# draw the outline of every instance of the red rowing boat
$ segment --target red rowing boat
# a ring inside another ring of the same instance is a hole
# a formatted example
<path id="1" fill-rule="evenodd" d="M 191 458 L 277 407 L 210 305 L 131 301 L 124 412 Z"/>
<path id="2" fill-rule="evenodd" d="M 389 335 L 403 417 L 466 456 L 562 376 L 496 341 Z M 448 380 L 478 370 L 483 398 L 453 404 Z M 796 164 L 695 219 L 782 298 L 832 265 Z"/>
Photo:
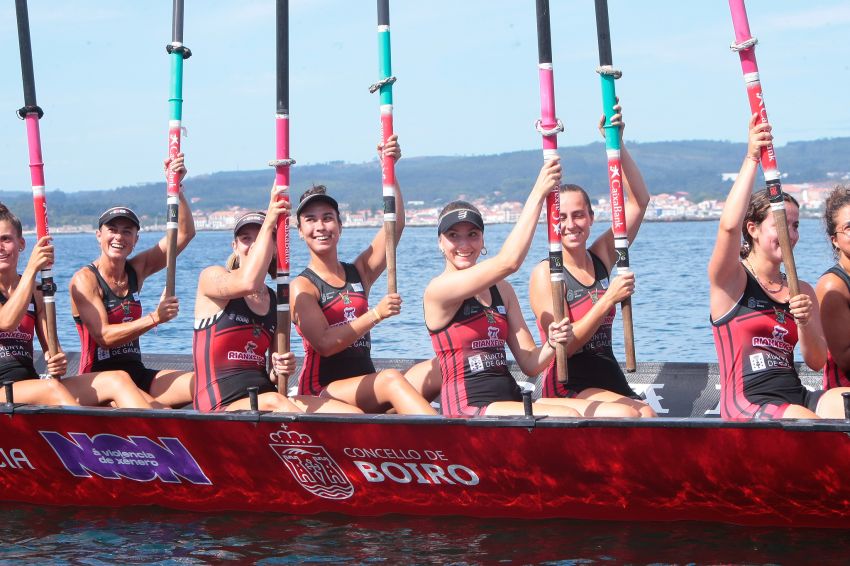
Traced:
<path id="1" fill-rule="evenodd" d="M 203 414 L 192 411 L 149 411 L 96 408 L 59 408 L 0 404 L 0 492 L 2 500 L 54 505 L 105 506 L 152 505 L 198 511 L 246 510 L 304 514 L 332 512 L 358 516 L 397 514 L 519 518 L 560 518 L 633 521 L 693 520 L 781 526 L 850 527 L 850 487 L 842 476 L 850 461 L 850 421 L 728 422 L 685 414 L 645 420 L 601 420 L 522 417 L 445 418 L 438 417 L 291 415 L 252 412 Z M 647 364 L 639 367 L 635 385 L 665 403 L 689 389 L 696 408 L 704 391 L 716 391 L 711 381 L 717 368 L 707 364 Z M 157 356 L 146 360 L 175 367 L 175 356 Z"/>

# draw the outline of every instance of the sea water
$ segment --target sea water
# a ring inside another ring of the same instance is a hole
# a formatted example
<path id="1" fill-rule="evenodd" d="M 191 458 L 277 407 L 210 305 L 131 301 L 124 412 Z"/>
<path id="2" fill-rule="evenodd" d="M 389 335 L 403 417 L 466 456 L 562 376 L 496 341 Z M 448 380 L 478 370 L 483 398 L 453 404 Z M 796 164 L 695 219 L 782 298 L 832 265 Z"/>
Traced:
<path id="1" fill-rule="evenodd" d="M 327 515 L 313 517 L 242 513 L 186 513 L 156 508 L 104 509 L 72 509 L 0 504 L 0 563 L 104 564 L 119 563 L 215 564 L 219 563 L 424 564 L 717 564 L 846 564 L 850 555 L 850 538 L 842 531 L 782 528 L 759 528 L 697 523 L 630 523 L 553 520 L 543 521 L 480 520 L 456 517 L 445 518 L 387 517 L 366 519 Z M 630 253 L 637 284 L 633 302 L 638 361 L 715 361 L 715 356 L 708 316 L 707 263 L 716 234 L 717 222 L 645 223 Z M 372 333 L 374 356 L 423 358 L 431 355 L 430 341 L 422 321 L 421 297 L 426 283 L 444 268 L 433 228 L 407 228 L 398 248 L 398 285 L 405 302 L 402 314 L 381 323 Z M 199 234 L 178 260 L 177 286 L 181 302 L 181 316 L 142 337 L 145 352 L 191 353 L 193 305 L 198 274 L 205 266 L 223 263 L 230 250 L 230 232 L 205 232 Z M 57 308 L 61 342 L 66 350 L 80 349 L 69 311 L 67 285 L 74 271 L 99 255 L 94 234 L 56 235 Z M 796 259 L 800 278 L 813 283 L 832 262 L 831 252 L 819 220 L 802 220 Z M 510 278 L 532 330 L 527 294 L 528 277 L 533 266 L 546 255 L 545 231 L 539 227 L 531 252 L 520 272 Z M 340 247 L 340 258 L 351 262 L 372 240 L 377 229 L 344 229 Z M 146 280 L 141 296 L 145 312 L 154 309 L 164 286 L 163 273 Z M 486 245 L 495 254 L 511 227 L 495 224 L 485 229 Z M 307 255 L 303 242 L 293 238 L 292 274 L 305 268 Z M 155 244 L 162 234 L 142 233 L 139 251 Z M 371 300 L 374 305 L 386 291 L 383 277 L 372 287 Z M 615 350 L 622 358 L 622 328 L 615 325 Z M 303 353 L 297 334 L 293 332 L 293 351 Z M 595 237 L 607 227 L 599 223 L 592 231 Z"/>

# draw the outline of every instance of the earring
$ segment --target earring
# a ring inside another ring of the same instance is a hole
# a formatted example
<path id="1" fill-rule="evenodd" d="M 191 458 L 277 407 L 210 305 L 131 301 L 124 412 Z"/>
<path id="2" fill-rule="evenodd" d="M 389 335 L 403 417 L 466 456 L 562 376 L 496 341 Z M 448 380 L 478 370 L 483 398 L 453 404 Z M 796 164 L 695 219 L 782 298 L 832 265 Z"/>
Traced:
<path id="1" fill-rule="evenodd" d="M 24 249 L 22 246 L 20 249 L 19 247 L 19 252 L 23 252 L 24 250 Z"/>
<path id="2" fill-rule="evenodd" d="M 446 257 L 446 253 L 445 253 L 444 249 L 440 248 L 440 252 L 443 257 Z"/>
<path id="3" fill-rule="evenodd" d="M 481 254 L 482 256 L 486 256 L 488 253 L 488 251 L 485 245 L 483 248 L 482 246 Z"/>

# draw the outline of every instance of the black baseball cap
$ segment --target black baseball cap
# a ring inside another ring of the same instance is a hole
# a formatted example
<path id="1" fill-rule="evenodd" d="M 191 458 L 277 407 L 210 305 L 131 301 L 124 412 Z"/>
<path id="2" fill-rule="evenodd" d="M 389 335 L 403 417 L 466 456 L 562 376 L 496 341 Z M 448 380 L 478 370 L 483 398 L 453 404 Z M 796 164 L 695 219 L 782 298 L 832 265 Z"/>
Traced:
<path id="1" fill-rule="evenodd" d="M 450 211 L 441 216 L 438 222 L 438 235 L 443 234 L 456 224 L 463 222 L 469 222 L 479 229 L 483 231 L 484 227 L 483 219 L 479 213 L 474 210 L 465 208 Z"/>
<path id="2" fill-rule="evenodd" d="M 140 222 L 135 212 L 126 207 L 112 207 L 101 214 L 98 223 L 98 228 L 99 228 L 117 218 L 125 218 L 131 221 L 140 230 Z"/>
<path id="3" fill-rule="evenodd" d="M 242 228 L 248 225 L 258 225 L 262 226 L 266 218 L 266 213 L 261 211 L 252 211 L 244 214 L 238 218 L 233 231 L 235 237 Z"/>
<path id="4" fill-rule="evenodd" d="M 304 208 L 309 205 L 318 202 L 327 202 L 336 212 L 339 216 L 339 209 L 338 202 L 330 196 L 324 193 L 314 193 L 303 198 L 298 205 L 296 212 L 296 217 L 300 217 L 301 214 Z"/>

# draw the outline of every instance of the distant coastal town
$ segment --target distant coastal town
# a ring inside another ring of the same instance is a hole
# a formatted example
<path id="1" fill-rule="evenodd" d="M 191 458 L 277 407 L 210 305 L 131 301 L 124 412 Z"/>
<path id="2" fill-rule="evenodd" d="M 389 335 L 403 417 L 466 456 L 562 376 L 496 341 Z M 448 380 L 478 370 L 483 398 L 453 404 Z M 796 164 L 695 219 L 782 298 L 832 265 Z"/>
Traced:
<path id="1" fill-rule="evenodd" d="M 645 217 L 645 221 L 707 221 L 719 219 L 724 206 L 724 201 L 714 199 L 692 202 L 687 192 L 678 192 L 671 194 L 664 193 L 652 195 Z M 793 196 L 801 204 L 801 217 L 818 217 L 822 212 L 826 196 L 835 184 L 817 183 L 783 184 L 783 190 Z M 471 202 L 480 209 L 486 224 L 515 223 L 518 218 L 524 203 L 516 201 L 493 203 L 483 199 L 476 199 Z M 208 211 L 194 210 L 195 223 L 198 230 L 232 230 L 237 218 L 248 210 L 238 207 L 233 207 L 225 210 Z M 348 227 L 375 227 L 382 223 L 382 212 L 356 208 L 346 203 L 339 203 L 343 224 Z M 405 203 L 405 218 L 408 226 L 436 226 L 440 207 L 426 206 L 424 201 L 411 200 Z M 610 203 L 608 198 L 598 198 L 594 204 L 595 217 L 600 220 L 611 220 Z M 729 174 L 723 180 L 734 181 L 734 175 Z M 151 226 L 152 230 L 163 229 Z M 542 212 L 541 223 L 544 216 Z"/>

